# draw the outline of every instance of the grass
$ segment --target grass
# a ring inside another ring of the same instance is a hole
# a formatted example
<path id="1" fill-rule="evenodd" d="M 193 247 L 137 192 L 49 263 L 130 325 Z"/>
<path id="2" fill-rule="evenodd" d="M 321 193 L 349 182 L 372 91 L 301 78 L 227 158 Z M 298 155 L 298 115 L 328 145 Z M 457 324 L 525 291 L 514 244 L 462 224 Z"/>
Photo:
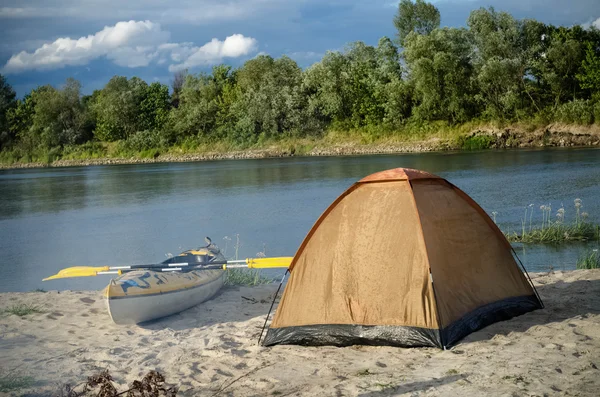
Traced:
<path id="1" fill-rule="evenodd" d="M 41 313 L 45 312 L 38 307 L 39 306 L 28 304 L 15 304 L 1 311 L 4 313 L 11 314 L 21 317 L 31 314 L 37 313 Z"/>
<path id="2" fill-rule="evenodd" d="M 600 255 L 597 248 L 587 252 L 580 256 L 578 259 L 576 266 L 577 269 L 600 269 Z"/>
<path id="3" fill-rule="evenodd" d="M 256 269 L 228 269 L 227 272 L 227 276 L 225 281 L 225 285 L 234 285 L 249 286 L 253 286 L 272 283 L 274 279 L 263 276 L 260 270 Z"/>
<path id="4" fill-rule="evenodd" d="M 581 211 L 583 202 L 579 199 L 574 199 L 574 205 L 575 209 L 574 214 L 574 218 L 571 222 L 567 222 L 565 218 L 565 211 L 564 207 L 559 208 L 554 216 L 556 220 L 552 220 L 552 209 L 550 205 L 542 205 L 540 209 L 542 213 L 542 218 L 541 223 L 533 224 L 534 206 L 531 204 L 525 208 L 524 216 L 521 220 L 521 233 L 512 232 L 505 232 L 506 237 L 510 242 L 533 243 L 559 243 L 569 241 L 581 241 L 600 240 L 600 225 L 587 221 L 589 215 L 585 212 Z M 492 212 L 495 221 L 496 212 Z"/>
<path id="5" fill-rule="evenodd" d="M 4 393 L 8 393 L 14 391 L 29 387 L 34 383 L 34 378 L 27 376 L 5 375 L 0 375 L 0 392 Z"/>

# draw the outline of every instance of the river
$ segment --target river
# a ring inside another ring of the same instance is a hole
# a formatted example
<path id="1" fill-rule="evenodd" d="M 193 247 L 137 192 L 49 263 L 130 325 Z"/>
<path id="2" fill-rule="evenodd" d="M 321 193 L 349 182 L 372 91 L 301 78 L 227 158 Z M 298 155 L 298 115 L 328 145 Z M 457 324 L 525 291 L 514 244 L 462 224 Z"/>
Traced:
<path id="1" fill-rule="evenodd" d="M 574 218 L 573 200 L 579 198 L 592 221 L 600 222 L 600 149 L 553 149 L 331 157 L 297 157 L 293 158 L 200 162 L 5 170 L 0 171 L 0 292 L 63 289 L 84 290 L 99 289 L 107 285 L 107 276 L 42 282 L 41 279 L 69 266 L 94 266 L 157 262 L 183 250 L 204 245 L 204 236 L 210 236 L 230 258 L 235 255 L 236 242 L 239 237 L 238 257 L 253 257 L 262 251 L 268 256 L 292 256 L 315 221 L 331 202 L 355 181 L 374 172 L 399 167 L 422 169 L 444 177 L 465 191 L 489 213 L 496 212 L 496 220 L 503 230 L 518 230 L 526 207 L 533 203 L 533 223 L 541 219 L 540 204 L 552 204 L 553 213 L 563 204 L 568 222 Z M 597 247 L 597 242 L 578 244 L 515 246 L 528 271 L 566 270 L 574 269 L 578 256 L 587 249 Z"/>

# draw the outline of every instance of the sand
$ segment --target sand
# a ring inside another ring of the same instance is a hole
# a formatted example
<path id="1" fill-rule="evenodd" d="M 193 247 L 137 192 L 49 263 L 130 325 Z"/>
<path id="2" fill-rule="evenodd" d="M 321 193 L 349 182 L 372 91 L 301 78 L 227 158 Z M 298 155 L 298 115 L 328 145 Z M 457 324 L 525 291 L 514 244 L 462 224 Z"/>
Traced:
<path id="1" fill-rule="evenodd" d="M 419 396 L 556 396 L 600 396 L 600 270 L 532 274 L 546 308 L 507 321 L 494 324 L 472 334 L 448 351 L 432 348 L 402 348 L 355 346 L 346 348 L 285 346 L 267 348 L 256 345 L 276 285 L 225 288 L 212 300 L 182 313 L 142 326 L 118 326 L 112 323 L 106 311 L 100 292 L 51 291 L 46 293 L 0 293 L 0 310 L 18 303 L 36 304 L 45 311 L 21 317 L 5 313 L 0 316 L 0 380 L 9 376 L 29 376 L 34 380 L 26 387 L 4 394 L 37 396 L 52 395 L 64 383 L 77 384 L 103 369 L 109 369 L 120 389 L 154 368 L 164 374 L 168 383 L 178 385 L 183 396 L 264 396 L 268 395 L 355 396 L 402 395 Z"/>

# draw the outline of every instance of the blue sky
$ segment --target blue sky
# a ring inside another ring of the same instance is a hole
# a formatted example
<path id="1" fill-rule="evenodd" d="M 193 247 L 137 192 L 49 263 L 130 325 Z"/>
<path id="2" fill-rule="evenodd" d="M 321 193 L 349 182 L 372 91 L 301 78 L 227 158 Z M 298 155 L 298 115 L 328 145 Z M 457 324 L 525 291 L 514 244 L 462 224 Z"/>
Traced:
<path id="1" fill-rule="evenodd" d="M 84 94 L 100 88 L 114 75 L 138 76 L 149 82 L 158 81 L 169 84 L 175 71 L 186 68 L 192 72 L 207 70 L 214 64 L 225 63 L 236 66 L 260 53 L 266 53 L 276 57 L 286 54 L 305 67 L 319 60 L 326 51 L 342 49 L 348 43 L 359 40 L 374 45 L 381 36 L 393 37 L 395 33 L 392 21 L 398 3 L 388 0 L 359 1 L 291 0 L 73 0 L 3 0 L 0 10 L 0 71 L 21 97 L 36 86 L 47 84 L 59 85 L 72 76 L 82 82 Z M 470 10 L 491 6 L 520 18 L 530 18 L 557 25 L 594 24 L 600 27 L 600 0 L 440 0 L 432 2 L 440 9 L 443 26 L 464 26 Z"/>

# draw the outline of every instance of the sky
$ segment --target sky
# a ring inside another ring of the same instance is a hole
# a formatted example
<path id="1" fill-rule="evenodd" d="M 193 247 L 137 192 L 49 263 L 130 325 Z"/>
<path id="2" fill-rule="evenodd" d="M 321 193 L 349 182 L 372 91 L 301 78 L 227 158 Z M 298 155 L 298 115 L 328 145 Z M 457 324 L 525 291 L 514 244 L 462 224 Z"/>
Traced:
<path id="1" fill-rule="evenodd" d="M 103 87 L 113 75 L 138 76 L 149 82 L 158 81 L 169 85 L 177 71 L 185 69 L 193 73 L 210 70 L 213 65 L 225 63 L 235 67 L 261 53 L 276 57 L 287 55 L 304 68 L 319 60 L 327 51 L 343 50 L 348 43 L 359 40 L 374 46 L 381 36 L 394 37 L 393 17 L 397 10 L 398 1 L 384 0 L 166 0 L 3 0 L 0 9 L 0 71 L 20 97 L 39 85 L 51 84 L 59 87 L 69 76 L 79 79 L 86 94 Z M 435 0 L 434 4 L 440 9 L 442 26 L 463 27 L 471 10 L 492 6 L 499 11 L 507 11 L 517 18 L 529 18 L 556 25 L 572 26 L 577 24 L 600 27 L 600 0 L 465 0 Z"/>

